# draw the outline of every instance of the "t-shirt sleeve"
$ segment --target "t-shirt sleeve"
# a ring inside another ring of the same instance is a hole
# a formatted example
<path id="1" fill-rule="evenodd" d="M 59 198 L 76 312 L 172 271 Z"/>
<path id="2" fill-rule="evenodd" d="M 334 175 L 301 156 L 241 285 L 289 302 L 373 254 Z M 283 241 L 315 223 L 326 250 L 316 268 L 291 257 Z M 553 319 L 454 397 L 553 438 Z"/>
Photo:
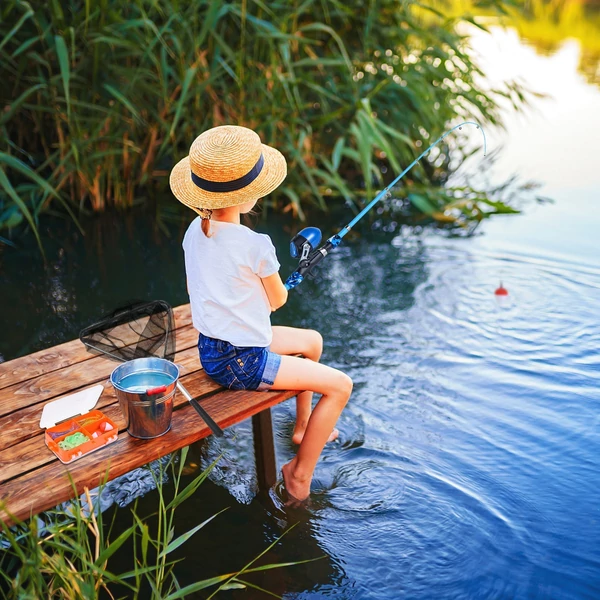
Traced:
<path id="1" fill-rule="evenodd" d="M 269 236 L 264 234 L 259 234 L 257 238 L 251 254 L 251 265 L 252 271 L 262 278 L 268 277 L 279 271 L 280 265 L 277 258 L 275 248 Z"/>

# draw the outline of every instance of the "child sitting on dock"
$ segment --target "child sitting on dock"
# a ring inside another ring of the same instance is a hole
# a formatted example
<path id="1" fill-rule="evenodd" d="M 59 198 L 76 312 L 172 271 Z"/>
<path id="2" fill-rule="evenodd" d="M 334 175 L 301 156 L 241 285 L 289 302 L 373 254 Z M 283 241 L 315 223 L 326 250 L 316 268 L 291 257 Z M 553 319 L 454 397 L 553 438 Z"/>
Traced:
<path id="1" fill-rule="evenodd" d="M 278 272 L 280 266 L 271 239 L 240 224 L 240 215 L 250 212 L 259 200 L 277 188 L 285 178 L 287 171 L 286 160 L 279 151 L 262 143 L 255 131 L 239 126 L 219 126 L 204 132 L 192 144 L 189 154 L 173 168 L 169 180 L 174 197 L 200 215 L 188 227 L 183 243 L 187 281 L 194 327 L 200 332 L 199 344 L 200 358 L 206 373 L 219 384 L 236 390 L 298 390 L 296 422 L 292 439 L 299 447 L 297 455 L 282 468 L 285 487 L 291 501 L 308 499 L 315 466 L 326 442 L 336 439 L 339 433 L 334 427 L 351 393 L 353 381 L 343 372 L 319 363 L 322 351 L 322 337 L 317 331 L 270 325 L 270 313 L 286 304 L 288 292 Z M 312 410 L 312 392 L 323 394 Z"/>

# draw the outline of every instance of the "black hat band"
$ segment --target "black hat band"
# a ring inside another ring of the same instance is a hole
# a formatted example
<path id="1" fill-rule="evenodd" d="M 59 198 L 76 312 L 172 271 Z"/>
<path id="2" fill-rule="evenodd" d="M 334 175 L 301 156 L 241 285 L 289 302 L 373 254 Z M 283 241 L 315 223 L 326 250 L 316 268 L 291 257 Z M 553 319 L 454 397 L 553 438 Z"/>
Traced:
<path id="1" fill-rule="evenodd" d="M 264 158 L 262 152 L 254 167 L 246 174 L 238 179 L 222 182 L 217 182 L 201 178 L 192 171 L 191 176 L 192 182 L 198 187 L 209 192 L 230 192 L 239 190 L 247 186 L 257 178 L 261 172 L 264 164 Z"/>

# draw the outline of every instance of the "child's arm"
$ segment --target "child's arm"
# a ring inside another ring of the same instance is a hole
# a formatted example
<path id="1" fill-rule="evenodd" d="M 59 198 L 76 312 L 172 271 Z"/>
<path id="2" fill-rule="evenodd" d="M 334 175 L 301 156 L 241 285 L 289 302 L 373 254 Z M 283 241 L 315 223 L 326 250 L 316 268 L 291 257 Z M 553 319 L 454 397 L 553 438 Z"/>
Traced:
<path id="1" fill-rule="evenodd" d="M 272 311 L 275 311 L 286 303 L 288 296 L 288 292 L 278 272 L 261 279 L 269 301 Z"/>

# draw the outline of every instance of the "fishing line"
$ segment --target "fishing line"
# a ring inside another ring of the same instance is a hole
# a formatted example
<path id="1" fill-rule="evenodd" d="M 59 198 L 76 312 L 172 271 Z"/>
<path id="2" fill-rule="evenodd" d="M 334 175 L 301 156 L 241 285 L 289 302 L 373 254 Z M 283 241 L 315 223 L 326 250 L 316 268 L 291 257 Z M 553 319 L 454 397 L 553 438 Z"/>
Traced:
<path id="1" fill-rule="evenodd" d="M 305 277 L 330 251 L 341 243 L 342 239 L 352 228 L 363 217 L 382 199 L 391 194 L 391 189 L 433 148 L 454 131 L 466 125 L 475 125 L 481 132 L 483 136 L 483 146 L 484 156 L 486 156 L 486 137 L 482 127 L 476 122 L 467 121 L 459 124 L 447 131 L 434 142 L 425 150 L 366 206 L 343 228 L 336 234 L 332 236 L 319 248 L 314 249 L 321 242 L 321 231 L 315 227 L 308 227 L 299 232 L 290 242 L 290 252 L 292 257 L 300 259 L 298 267 L 286 280 L 285 287 L 289 290 L 299 285 Z"/>

